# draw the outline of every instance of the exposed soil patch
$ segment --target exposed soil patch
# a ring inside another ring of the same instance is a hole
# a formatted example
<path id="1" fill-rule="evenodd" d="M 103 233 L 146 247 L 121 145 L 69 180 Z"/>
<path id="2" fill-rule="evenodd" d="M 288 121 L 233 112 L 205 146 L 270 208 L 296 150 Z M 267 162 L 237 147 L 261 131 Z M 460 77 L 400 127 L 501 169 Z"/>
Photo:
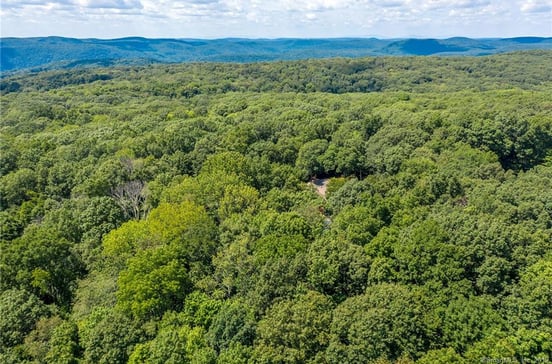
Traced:
<path id="1" fill-rule="evenodd" d="M 327 186 L 329 182 L 329 178 L 324 178 L 320 179 L 315 178 L 311 179 L 311 183 L 315 188 L 317 193 L 324 198 L 326 197 Z"/>

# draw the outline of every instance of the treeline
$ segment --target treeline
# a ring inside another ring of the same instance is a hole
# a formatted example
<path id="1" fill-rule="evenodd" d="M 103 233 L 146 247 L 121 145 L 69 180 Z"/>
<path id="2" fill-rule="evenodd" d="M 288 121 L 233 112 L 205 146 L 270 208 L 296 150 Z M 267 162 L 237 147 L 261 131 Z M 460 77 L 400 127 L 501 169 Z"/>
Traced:
<path id="1" fill-rule="evenodd" d="M 388 91 L 435 92 L 440 91 L 485 90 L 517 87 L 527 89 L 552 81 L 552 51 L 531 51 L 480 57 L 386 57 L 295 61 L 241 64 L 229 63 L 191 63 L 142 67 L 113 67 L 41 72 L 30 75 L 26 74 L 4 78 L 0 84 L 0 90 L 3 94 L 16 91 L 44 90 L 111 79 L 118 81 L 110 87 L 130 87 L 124 80 L 134 83 L 132 87 L 151 96 L 190 97 L 200 94 L 217 94 L 231 92 L 316 92 L 335 93 Z"/>
<path id="2" fill-rule="evenodd" d="M 496 360 L 547 362 L 552 356 L 552 82 L 552 52 L 533 52 L 480 58 L 387 58 L 290 62 L 242 65 L 200 64 L 41 73 L 5 79 L 3 85 L 17 83 L 19 88 L 1 96 L 0 189 L 0 362 L 11 363 L 466 363 Z M 330 179 L 326 196 L 320 196 L 308 182 L 313 176 Z M 355 88 L 368 79 L 378 79 L 376 88 Z"/>

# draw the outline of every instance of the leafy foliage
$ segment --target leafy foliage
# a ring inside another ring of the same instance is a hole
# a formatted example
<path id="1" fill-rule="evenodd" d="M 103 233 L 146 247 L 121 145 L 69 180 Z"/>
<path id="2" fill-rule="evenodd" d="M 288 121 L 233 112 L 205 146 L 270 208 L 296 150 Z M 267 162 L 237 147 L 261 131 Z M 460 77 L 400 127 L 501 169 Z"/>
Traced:
<path id="1" fill-rule="evenodd" d="M 19 83 L 2 94 L 0 133 L 0 307 L 0 362 L 118 363 L 138 362 L 249 363 L 468 363 L 485 360 L 546 361 L 551 357 L 552 297 L 552 112 L 551 53 L 542 51 L 476 58 L 393 58 L 339 59 L 243 64 L 191 64 L 44 72 L 7 77 L 3 82 Z M 311 183 L 312 177 L 321 178 L 323 185 Z"/>

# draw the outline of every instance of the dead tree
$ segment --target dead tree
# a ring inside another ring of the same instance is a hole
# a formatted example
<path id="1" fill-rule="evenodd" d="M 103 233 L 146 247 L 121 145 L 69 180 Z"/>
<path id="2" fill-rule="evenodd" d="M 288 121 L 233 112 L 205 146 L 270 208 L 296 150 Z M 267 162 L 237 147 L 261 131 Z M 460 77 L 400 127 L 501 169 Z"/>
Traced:
<path id="1" fill-rule="evenodd" d="M 147 212 L 145 208 L 145 202 L 146 198 L 145 191 L 145 184 L 143 181 L 136 180 L 125 183 L 111 190 L 111 195 L 124 212 L 126 218 L 133 219 L 140 219 L 146 216 Z"/>

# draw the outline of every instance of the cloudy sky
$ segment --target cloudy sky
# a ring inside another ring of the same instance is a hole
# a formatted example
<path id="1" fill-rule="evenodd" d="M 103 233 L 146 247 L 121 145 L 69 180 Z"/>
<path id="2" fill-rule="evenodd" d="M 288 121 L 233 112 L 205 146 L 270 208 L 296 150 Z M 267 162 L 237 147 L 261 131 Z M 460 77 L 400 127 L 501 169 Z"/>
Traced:
<path id="1" fill-rule="evenodd" d="M 410 37 L 431 37 L 442 38 L 454 36 L 483 37 L 508 37 L 528 35 L 539 36 L 552 36 L 552 0 L 280 0 L 45 0 L 1 0 L 1 37 L 15 36 L 19 37 L 55 35 L 82 38 L 113 38 L 129 36 L 141 36 L 153 38 L 212 38 L 235 37 L 262 38 L 295 37 L 362 37 L 375 36 L 383 38 Z"/>

